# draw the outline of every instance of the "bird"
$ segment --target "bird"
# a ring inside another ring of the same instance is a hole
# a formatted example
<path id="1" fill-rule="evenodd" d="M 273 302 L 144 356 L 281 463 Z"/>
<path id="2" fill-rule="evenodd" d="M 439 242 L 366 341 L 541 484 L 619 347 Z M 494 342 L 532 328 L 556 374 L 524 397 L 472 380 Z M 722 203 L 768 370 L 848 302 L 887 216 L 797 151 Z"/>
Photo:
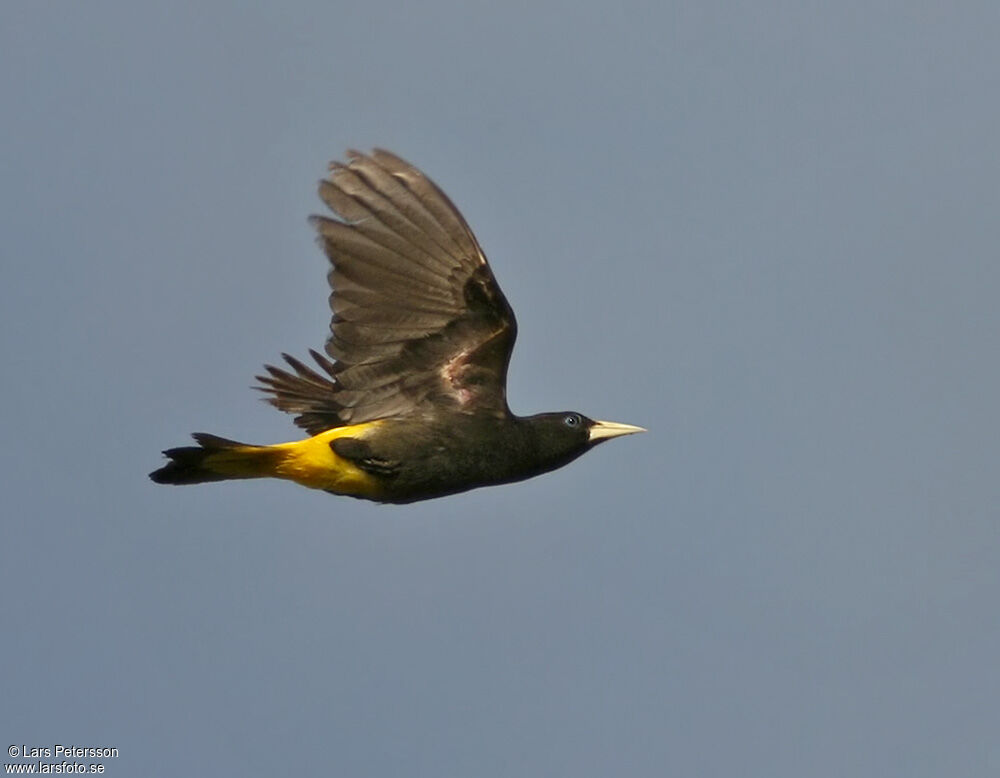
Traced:
<path id="1" fill-rule="evenodd" d="M 509 410 L 506 395 L 507 370 L 517 331 L 516 318 L 466 220 L 441 189 L 414 166 L 387 150 L 375 149 L 369 154 L 348 150 L 345 161 L 332 162 L 317 192 L 331 213 L 309 217 L 330 264 L 328 276 L 332 317 L 324 354 L 310 348 L 313 366 L 285 353 L 282 368 L 266 365 L 256 387 L 275 408 L 296 415 L 294 423 L 310 435 L 304 439 L 273 445 L 252 445 L 205 433 L 193 433 L 197 445 L 164 450 L 169 462 L 149 475 L 155 483 L 177 485 L 265 477 L 286 479 L 306 487 L 382 503 L 404 504 L 449 495 L 484 486 L 516 482 L 560 468 L 607 439 L 647 431 L 639 426 L 592 419 L 574 410 L 518 417 Z"/>

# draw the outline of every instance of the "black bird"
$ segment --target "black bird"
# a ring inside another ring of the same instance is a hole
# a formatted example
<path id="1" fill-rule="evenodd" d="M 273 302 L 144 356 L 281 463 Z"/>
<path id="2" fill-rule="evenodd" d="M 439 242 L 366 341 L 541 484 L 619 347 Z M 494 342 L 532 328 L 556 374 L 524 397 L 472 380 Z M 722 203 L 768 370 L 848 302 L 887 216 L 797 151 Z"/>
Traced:
<path id="1" fill-rule="evenodd" d="M 193 434 L 199 446 L 166 449 L 170 462 L 149 475 L 158 484 L 187 484 L 242 478 L 275 477 L 335 493 L 387 503 L 404 503 L 447 495 L 477 487 L 521 480 L 561 467 L 606 439 L 644 431 L 641 427 L 590 419 L 573 411 L 521 417 L 511 414 L 506 399 L 506 373 L 517 330 L 515 317 L 467 223 L 445 194 L 416 168 L 388 151 L 374 150 L 370 155 L 349 151 L 347 163 L 332 162 L 328 178 L 319 184 L 319 196 L 339 219 L 313 215 L 311 220 L 332 266 L 328 275 L 332 321 L 324 355 L 310 350 L 316 369 L 284 353 L 290 370 L 265 365 L 267 375 L 257 376 L 272 406 L 297 415 L 294 421 L 312 437 L 284 444 L 254 446 L 203 433 Z"/>

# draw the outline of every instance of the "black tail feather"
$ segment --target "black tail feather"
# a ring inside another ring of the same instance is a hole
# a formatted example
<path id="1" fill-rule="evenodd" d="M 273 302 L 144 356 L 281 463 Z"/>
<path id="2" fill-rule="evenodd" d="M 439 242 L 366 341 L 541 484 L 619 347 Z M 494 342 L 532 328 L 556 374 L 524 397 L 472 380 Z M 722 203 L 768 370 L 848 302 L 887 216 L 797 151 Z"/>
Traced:
<path id="1" fill-rule="evenodd" d="M 226 480 L 235 477 L 207 469 L 204 465 L 206 457 L 223 450 L 244 446 L 242 443 L 206 433 L 195 433 L 191 436 L 199 443 L 199 447 L 181 447 L 168 449 L 163 452 L 171 461 L 149 475 L 152 481 L 161 484 L 184 485 Z"/>

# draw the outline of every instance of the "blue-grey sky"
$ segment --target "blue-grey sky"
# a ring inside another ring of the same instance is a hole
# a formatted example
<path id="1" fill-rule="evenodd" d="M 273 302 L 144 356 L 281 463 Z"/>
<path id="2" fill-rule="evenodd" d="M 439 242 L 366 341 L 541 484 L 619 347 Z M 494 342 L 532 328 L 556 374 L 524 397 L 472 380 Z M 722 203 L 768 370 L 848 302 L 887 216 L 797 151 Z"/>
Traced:
<path id="1" fill-rule="evenodd" d="M 117 746 L 110 776 L 242 775 L 439 776 L 980 776 L 1000 774 L 1000 217 L 1000 9 L 995 2 L 764 2 L 666 3 L 4 3 L 0 12 L 0 168 L 3 542 L 0 734 L 7 744 Z M 508 394 L 517 413 L 569 408 L 650 428 L 648 434 L 608 443 L 561 471 L 527 482 L 405 507 L 381 507 L 269 480 L 166 489 L 145 476 L 195 429 L 262 443 L 294 439 L 298 431 L 247 387 L 263 362 L 322 345 L 328 322 L 325 262 L 306 222 L 328 159 L 379 144 L 417 163 L 453 197 L 474 228 L 521 323 Z"/>

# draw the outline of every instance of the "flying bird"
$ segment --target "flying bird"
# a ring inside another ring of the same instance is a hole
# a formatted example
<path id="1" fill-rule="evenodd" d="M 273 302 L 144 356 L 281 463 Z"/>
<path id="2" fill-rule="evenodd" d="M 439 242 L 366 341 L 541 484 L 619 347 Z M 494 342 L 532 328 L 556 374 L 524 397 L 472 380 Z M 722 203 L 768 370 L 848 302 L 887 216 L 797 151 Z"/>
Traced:
<path id="1" fill-rule="evenodd" d="M 506 373 L 517 330 L 516 319 L 470 227 L 446 195 L 420 171 L 391 152 L 377 149 L 370 154 L 348 151 L 346 163 L 331 162 L 328 177 L 319 183 L 319 196 L 337 218 L 310 217 L 331 266 L 328 276 L 332 319 L 324 354 L 310 350 L 315 367 L 283 353 L 287 367 L 265 366 L 266 375 L 256 376 L 273 407 L 296 415 L 295 423 L 309 433 L 309 438 L 275 445 L 250 445 L 202 432 L 192 435 L 199 445 L 164 450 L 170 462 L 149 475 L 158 484 L 185 484 L 264 477 L 287 479 L 307 487 L 385 503 L 405 503 L 457 493 L 477 487 L 518 481 L 561 467 L 607 439 L 644 431 L 640 426 L 593 420 L 572 410 L 523 417 L 512 414 L 506 400 Z"/>

